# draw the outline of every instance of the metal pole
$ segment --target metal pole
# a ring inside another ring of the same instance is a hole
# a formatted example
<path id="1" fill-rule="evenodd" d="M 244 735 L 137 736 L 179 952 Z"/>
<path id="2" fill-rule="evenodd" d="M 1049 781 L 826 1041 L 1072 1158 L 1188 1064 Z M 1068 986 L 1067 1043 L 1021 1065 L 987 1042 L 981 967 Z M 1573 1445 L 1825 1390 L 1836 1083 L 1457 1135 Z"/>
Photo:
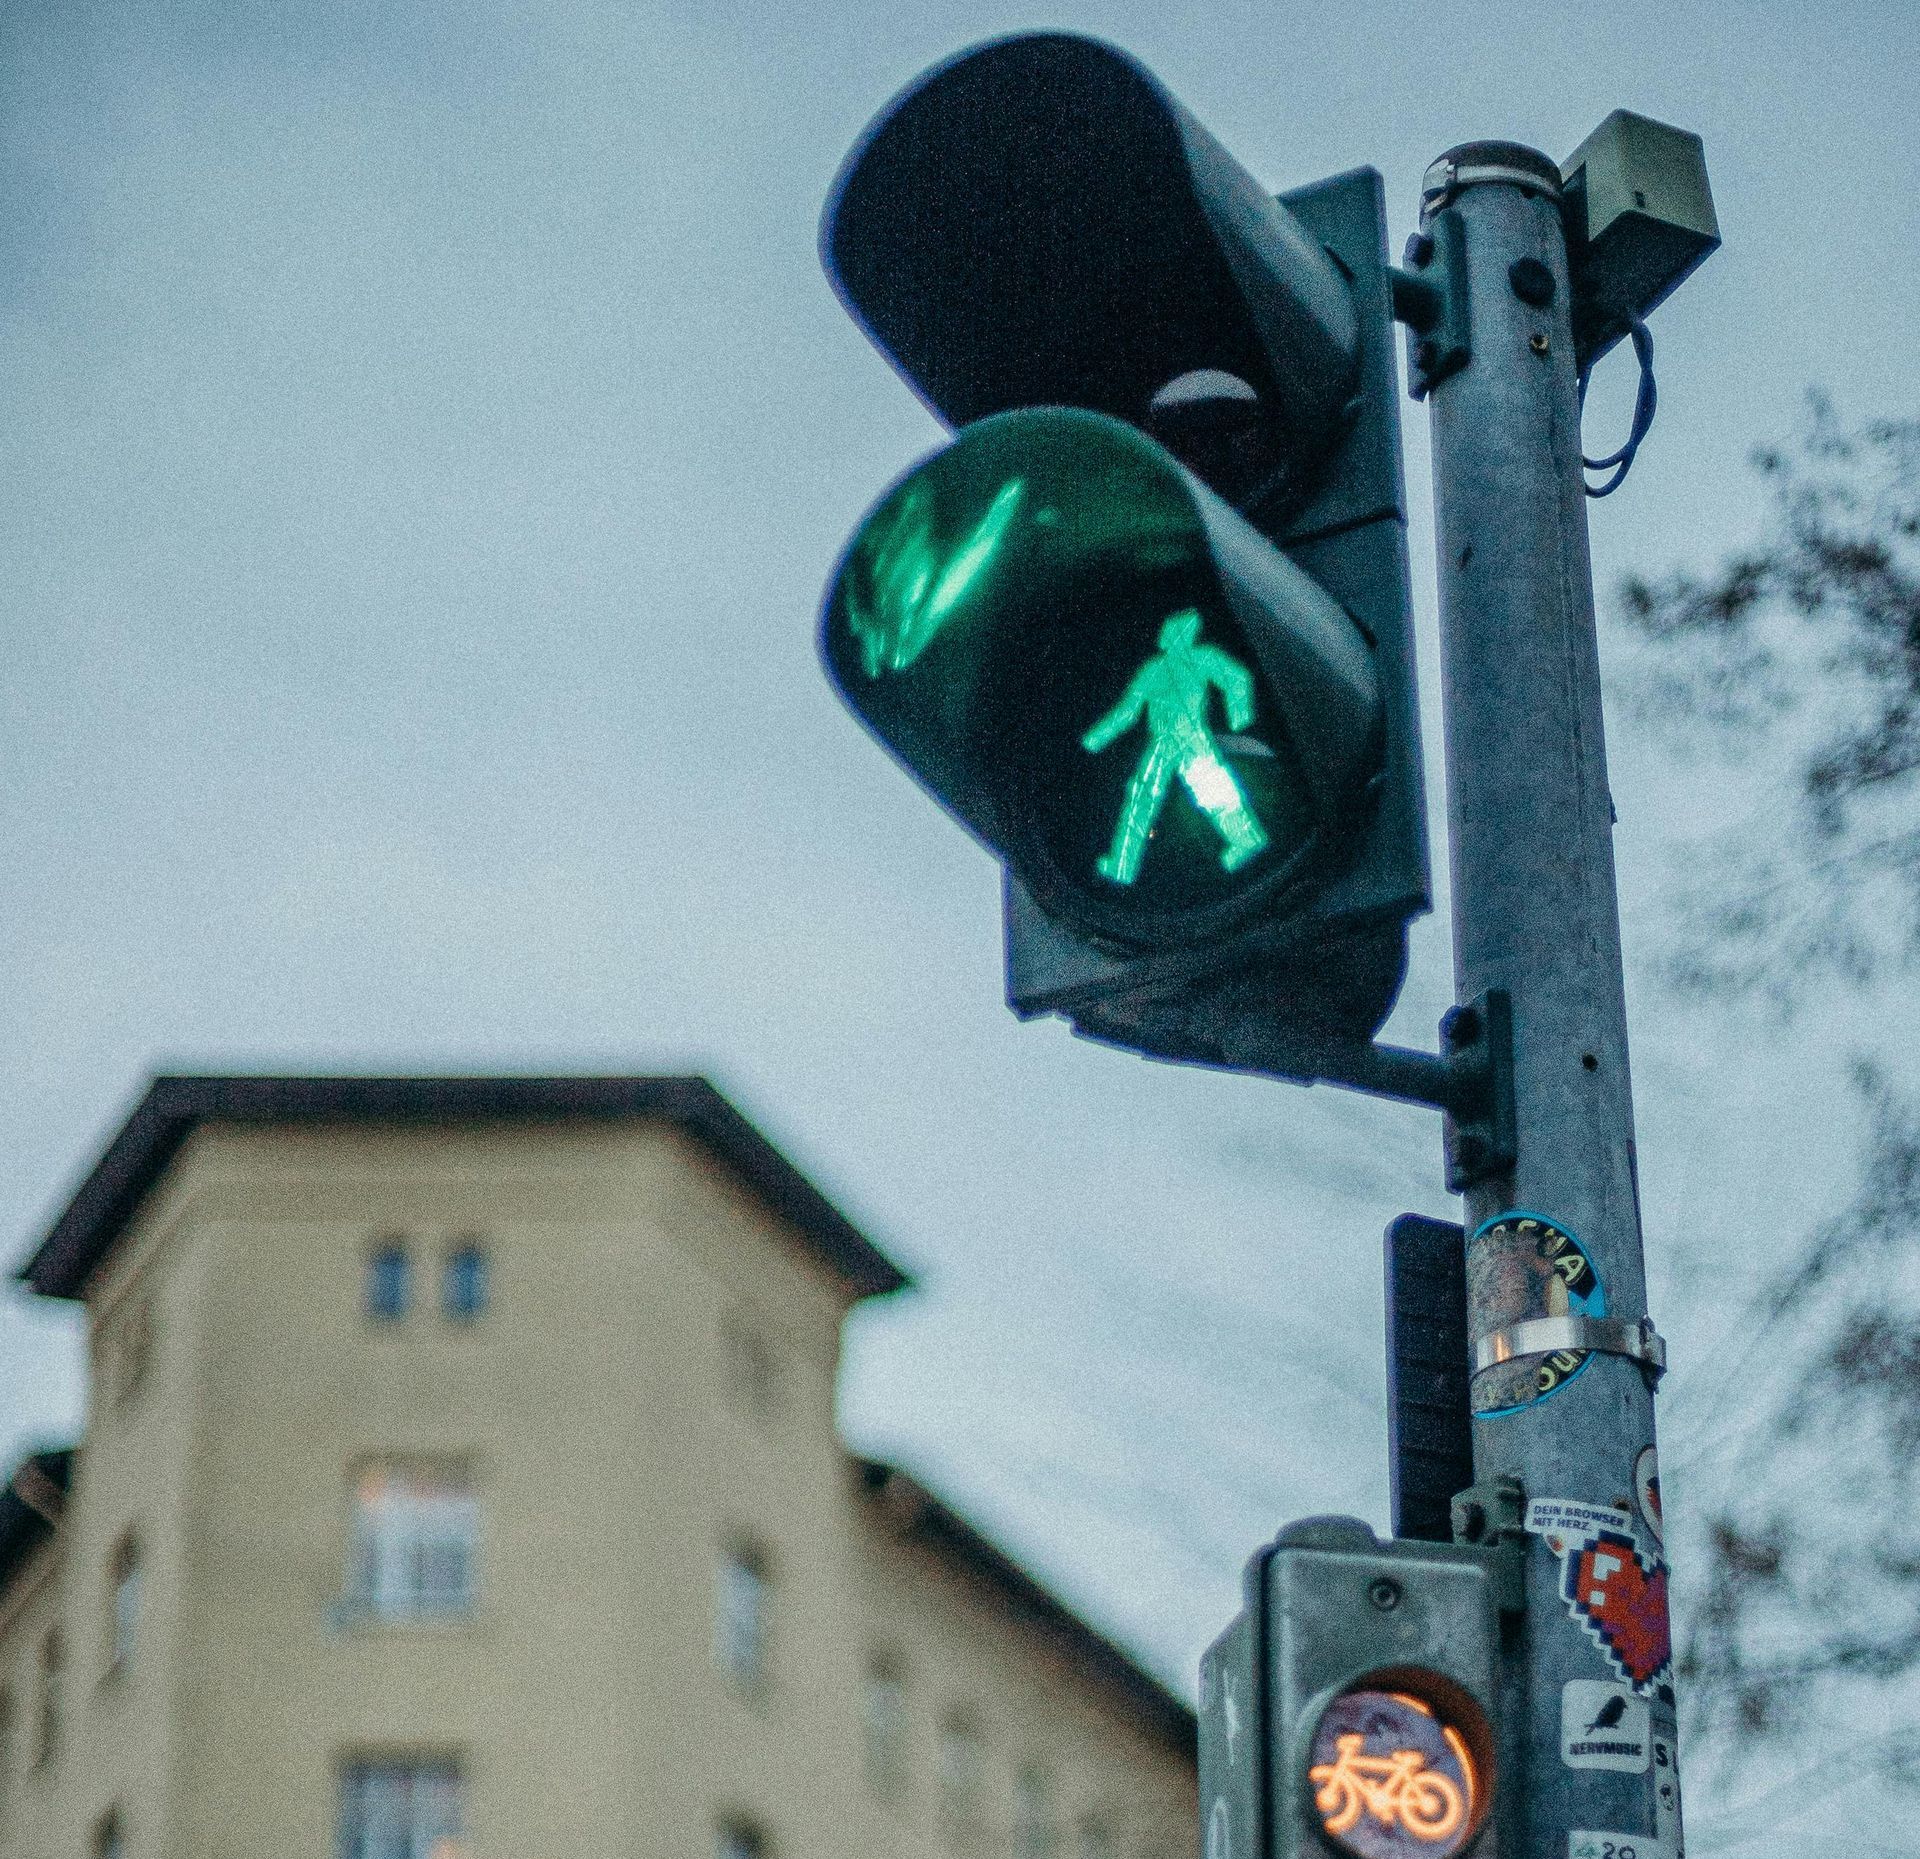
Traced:
<path id="1" fill-rule="evenodd" d="M 1475 1484 L 1515 1478 L 1528 1498 L 1599 1507 L 1600 1516 L 1550 1534 L 1538 1512 L 1525 1541 L 1527 1611 L 1512 1666 L 1519 1841 L 1515 1859 L 1601 1859 L 1609 1835 L 1647 1859 L 1672 1859 L 1680 1845 L 1671 1670 L 1650 1672 L 1667 1625 L 1654 1433 L 1645 1297 L 1611 824 L 1558 168 L 1536 151 L 1500 142 L 1455 148 L 1428 171 L 1422 228 L 1451 212 L 1463 222 L 1471 359 L 1431 391 L 1457 983 L 1461 1001 L 1500 987 L 1512 997 L 1518 1162 L 1467 1194 L 1469 1332 L 1484 1357 L 1512 1356 L 1475 1374 Z M 1536 1216 L 1543 1224 L 1484 1227 L 1510 1212 Z M 1643 1767 L 1631 1750 L 1636 1728 L 1647 1743 Z M 1541 1352 L 1550 1340 L 1597 1345 Z"/>

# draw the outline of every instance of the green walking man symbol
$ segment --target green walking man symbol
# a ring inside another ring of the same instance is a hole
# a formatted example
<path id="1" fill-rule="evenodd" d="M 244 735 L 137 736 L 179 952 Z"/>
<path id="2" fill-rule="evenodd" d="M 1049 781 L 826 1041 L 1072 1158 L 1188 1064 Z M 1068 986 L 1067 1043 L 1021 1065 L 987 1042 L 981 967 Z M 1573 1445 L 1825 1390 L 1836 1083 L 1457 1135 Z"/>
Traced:
<path id="1" fill-rule="evenodd" d="M 1134 727 L 1144 711 L 1150 740 L 1129 781 L 1111 847 L 1096 863 L 1100 874 L 1120 886 L 1135 882 L 1151 834 L 1174 781 L 1179 780 L 1225 842 L 1219 859 L 1226 872 L 1238 870 L 1270 843 L 1235 774 L 1223 758 L 1208 719 L 1212 691 L 1217 687 L 1224 699 L 1229 730 L 1242 731 L 1253 721 L 1254 683 L 1248 670 L 1220 647 L 1199 642 L 1201 615 L 1189 608 L 1168 617 L 1160 627 L 1159 650 L 1135 674 L 1118 703 L 1082 735 L 1082 748 L 1096 755 Z"/>

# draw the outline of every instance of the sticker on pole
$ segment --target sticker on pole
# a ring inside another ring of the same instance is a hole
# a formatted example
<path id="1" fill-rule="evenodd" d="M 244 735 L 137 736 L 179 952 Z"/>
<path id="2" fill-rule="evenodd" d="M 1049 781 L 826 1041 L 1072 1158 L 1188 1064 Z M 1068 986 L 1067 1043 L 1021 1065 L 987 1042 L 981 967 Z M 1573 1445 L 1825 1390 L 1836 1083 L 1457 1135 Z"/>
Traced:
<path id="1" fill-rule="evenodd" d="M 1669 1851 L 1677 1855 L 1685 1851 L 1681 1826 L 1681 1813 L 1675 1725 L 1670 1720 L 1654 1730 L 1652 1737 L 1652 1754 L 1655 1779 L 1655 1823 L 1660 1839 Z"/>
<path id="2" fill-rule="evenodd" d="M 1639 1774 L 1647 1772 L 1652 1762 L 1651 1706 L 1628 1686 L 1603 1680 L 1572 1680 L 1562 1685 L 1561 1756 L 1566 1767 Z"/>
<path id="3" fill-rule="evenodd" d="M 1632 1520 L 1626 1510 L 1618 1506 L 1593 1504 L 1567 1499 L 1537 1498 L 1528 1501 L 1524 1516 L 1524 1528 L 1529 1533 L 1542 1536 L 1550 1550 L 1557 1555 L 1564 1555 L 1568 1548 L 1591 1540 L 1603 1532 L 1630 1533 Z"/>
<path id="4" fill-rule="evenodd" d="M 1641 1559 L 1630 1534 L 1605 1530 L 1579 1545 L 1569 1544 L 1562 1556 L 1562 1593 L 1572 1615 L 1585 1628 L 1617 1675 L 1641 1697 L 1671 1697 L 1671 1636 L 1668 1603 L 1668 1577 L 1665 1565 Z"/>
<path id="5" fill-rule="evenodd" d="M 1650 1444 L 1639 1451 L 1635 1463 L 1635 1498 L 1641 1516 L 1656 1542 L 1664 1543 L 1664 1526 L 1657 1449 Z"/>
<path id="6" fill-rule="evenodd" d="M 1568 1834 L 1567 1859 L 1677 1859 L 1673 1849 L 1656 1836 L 1577 1830 Z"/>
<path id="7" fill-rule="evenodd" d="M 1606 1295 L 1592 1261 L 1573 1233 L 1540 1215 L 1514 1209 L 1482 1223 L 1467 1245 L 1468 1302 L 1491 1334 L 1528 1320 L 1571 1315 L 1606 1316 Z M 1590 1350 L 1563 1349 L 1499 1362 L 1475 1375 L 1470 1403 L 1476 1419 L 1519 1413 L 1562 1389 L 1588 1366 Z"/>
<path id="8" fill-rule="evenodd" d="M 1643 1557 L 1636 1546 L 1631 1515 L 1625 1507 L 1540 1497 L 1528 1501 L 1523 1523 L 1561 1562 L 1561 1593 L 1573 1618 L 1581 1624 L 1604 1655 L 1611 1670 L 1639 1697 L 1671 1702 L 1671 1636 L 1668 1609 L 1668 1573 L 1659 1556 Z"/>

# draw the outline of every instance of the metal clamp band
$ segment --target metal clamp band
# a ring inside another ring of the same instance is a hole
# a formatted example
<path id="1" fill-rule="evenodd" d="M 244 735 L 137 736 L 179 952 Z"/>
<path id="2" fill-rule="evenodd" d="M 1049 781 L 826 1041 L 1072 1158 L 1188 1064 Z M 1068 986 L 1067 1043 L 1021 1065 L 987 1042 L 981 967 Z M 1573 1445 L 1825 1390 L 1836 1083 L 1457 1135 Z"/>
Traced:
<path id="1" fill-rule="evenodd" d="M 1423 179 L 1421 199 L 1421 224 L 1423 228 L 1465 188 L 1486 184 L 1506 184 L 1557 202 L 1561 198 L 1562 180 L 1556 165 L 1536 151 L 1507 142 L 1469 143 L 1446 153 L 1430 164 Z"/>
<path id="2" fill-rule="evenodd" d="M 1476 1374 L 1516 1358 L 1565 1351 L 1577 1351 L 1625 1356 L 1661 1375 L 1666 1369 L 1666 1347 L 1647 1317 L 1635 1323 L 1619 1319 L 1568 1314 L 1523 1320 L 1479 1338 L 1474 1347 L 1474 1370 Z"/>

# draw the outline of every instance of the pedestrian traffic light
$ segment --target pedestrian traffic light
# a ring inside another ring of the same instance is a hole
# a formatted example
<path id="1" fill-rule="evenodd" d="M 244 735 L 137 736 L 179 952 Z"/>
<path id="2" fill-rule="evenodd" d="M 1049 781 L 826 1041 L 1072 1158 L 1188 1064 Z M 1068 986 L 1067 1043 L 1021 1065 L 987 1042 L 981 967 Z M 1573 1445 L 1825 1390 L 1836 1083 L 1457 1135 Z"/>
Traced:
<path id="1" fill-rule="evenodd" d="M 1326 848 L 1361 805 L 1380 737 L 1379 674 L 1363 634 L 1330 596 L 1140 431 L 1103 414 L 1049 407 L 981 420 L 889 495 L 858 533 L 831 591 L 823 639 L 828 665 L 850 702 L 972 828 L 1005 855 L 1052 916 L 1090 935 L 1152 947 L 1190 945 L 1248 918 Z"/>
<path id="2" fill-rule="evenodd" d="M 980 47 L 927 74 L 876 120 L 840 175 L 822 228 L 825 265 L 848 308 L 957 439 L 900 479 L 853 534 L 825 599 L 821 645 L 832 679 L 874 733 L 1001 861 L 1006 874 L 1009 998 L 1018 1013 L 1066 1012 L 1083 1032 L 1164 1056 L 1287 1069 L 1287 1053 L 1368 1040 L 1390 1008 L 1404 969 L 1406 920 L 1428 906 L 1388 269 L 1379 176 L 1363 170 L 1275 199 L 1131 58 L 1090 38 L 1035 33 Z"/>
<path id="3" fill-rule="evenodd" d="M 1504 1755 L 1500 1695 L 1501 1615 L 1520 1609 L 1520 1573 L 1515 1550 L 1378 1540 L 1363 1522 L 1319 1517 L 1291 1525 L 1249 1561 L 1243 1611 L 1201 1659 L 1200 1805 L 1204 1859 L 1455 1859 L 1499 1816 Z"/>

